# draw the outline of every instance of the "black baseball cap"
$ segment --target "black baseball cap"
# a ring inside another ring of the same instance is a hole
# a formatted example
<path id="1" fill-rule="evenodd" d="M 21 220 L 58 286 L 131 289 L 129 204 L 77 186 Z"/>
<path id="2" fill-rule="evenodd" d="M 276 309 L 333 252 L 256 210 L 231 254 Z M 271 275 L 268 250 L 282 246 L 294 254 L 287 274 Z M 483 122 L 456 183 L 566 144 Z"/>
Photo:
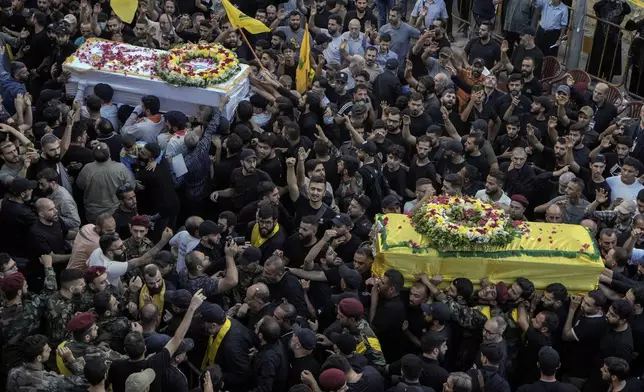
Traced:
<path id="1" fill-rule="evenodd" d="M 206 236 L 212 234 L 218 234 L 222 232 L 223 231 L 223 227 L 216 223 L 210 220 L 207 220 L 202 222 L 199 226 L 198 231 L 200 236 Z"/>
<path id="2" fill-rule="evenodd" d="M 27 190 L 32 190 L 38 188 L 38 182 L 33 180 L 28 180 L 24 178 L 20 177 L 15 177 L 12 181 L 9 187 L 10 192 L 14 195 L 18 195 Z"/>
<path id="3" fill-rule="evenodd" d="M 358 147 L 356 148 L 365 152 L 371 156 L 375 156 L 377 153 L 377 147 L 373 141 L 368 140 L 356 146 Z"/>

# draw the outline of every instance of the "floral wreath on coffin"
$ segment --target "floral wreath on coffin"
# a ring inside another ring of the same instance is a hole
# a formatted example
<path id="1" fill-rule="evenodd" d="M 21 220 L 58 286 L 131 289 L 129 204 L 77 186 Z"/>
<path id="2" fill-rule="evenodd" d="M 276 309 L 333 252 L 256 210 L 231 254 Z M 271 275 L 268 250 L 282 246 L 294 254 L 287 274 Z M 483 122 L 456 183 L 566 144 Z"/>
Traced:
<path id="1" fill-rule="evenodd" d="M 204 88 L 214 85 L 222 84 L 233 78 L 240 71 L 240 63 L 236 56 L 233 52 L 219 44 L 187 44 L 169 50 L 166 54 L 160 55 L 157 64 L 157 75 L 166 82 L 178 86 L 186 86 Z"/>
<path id="2" fill-rule="evenodd" d="M 455 197 L 441 196 L 433 199 L 419 208 L 411 218 L 415 230 L 429 239 L 432 247 L 441 251 L 470 251 L 479 250 L 483 251 L 505 246 L 529 230 L 523 221 L 513 220 L 501 209 L 493 205 L 471 197 Z"/>

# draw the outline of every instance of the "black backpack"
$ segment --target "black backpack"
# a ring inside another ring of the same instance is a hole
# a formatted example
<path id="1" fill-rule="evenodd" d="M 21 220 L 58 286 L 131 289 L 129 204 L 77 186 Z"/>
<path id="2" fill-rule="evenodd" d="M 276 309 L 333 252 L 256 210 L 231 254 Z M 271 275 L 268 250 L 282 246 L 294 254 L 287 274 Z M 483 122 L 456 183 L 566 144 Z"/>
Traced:
<path id="1" fill-rule="evenodd" d="M 380 169 L 378 169 L 371 165 L 367 164 L 362 166 L 358 171 L 362 177 L 363 181 L 364 192 L 371 200 L 371 211 L 377 213 L 381 212 L 381 202 L 384 197 L 390 194 L 390 189 L 387 181 Z"/>

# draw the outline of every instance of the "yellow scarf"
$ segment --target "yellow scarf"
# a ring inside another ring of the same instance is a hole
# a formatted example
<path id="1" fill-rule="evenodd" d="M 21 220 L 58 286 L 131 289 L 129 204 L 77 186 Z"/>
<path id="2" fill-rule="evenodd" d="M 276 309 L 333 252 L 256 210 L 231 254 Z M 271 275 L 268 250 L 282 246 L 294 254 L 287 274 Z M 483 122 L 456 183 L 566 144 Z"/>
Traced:
<path id="1" fill-rule="evenodd" d="M 152 299 L 152 303 L 157 306 L 158 311 L 157 327 L 161 320 L 163 314 L 164 306 L 164 299 L 166 288 L 165 281 L 162 282 L 162 288 L 160 293 L 152 296 L 149 291 L 148 287 L 144 284 L 140 291 L 139 300 L 139 309 L 146 305 L 145 298 L 149 295 Z"/>
<path id="2" fill-rule="evenodd" d="M 207 350 L 202 362 L 201 369 L 202 371 L 208 366 L 214 364 L 215 359 L 219 348 L 225 336 L 229 330 L 231 326 L 231 321 L 227 318 L 223 325 L 219 331 L 216 337 L 210 336 L 209 338 Z"/>
<path id="3" fill-rule="evenodd" d="M 252 230 L 251 237 L 251 245 L 254 247 L 258 248 L 265 242 L 273 236 L 279 231 L 279 223 L 276 223 L 274 228 L 267 238 L 261 237 L 259 230 L 259 225 L 257 224 L 254 225 Z"/>
<path id="4" fill-rule="evenodd" d="M 56 354 L 56 362 L 59 373 L 65 376 L 69 376 L 73 373 L 65 366 L 63 358 L 57 353 Z M 58 345 L 58 349 L 65 347 L 67 341 L 63 341 L 62 343 Z"/>

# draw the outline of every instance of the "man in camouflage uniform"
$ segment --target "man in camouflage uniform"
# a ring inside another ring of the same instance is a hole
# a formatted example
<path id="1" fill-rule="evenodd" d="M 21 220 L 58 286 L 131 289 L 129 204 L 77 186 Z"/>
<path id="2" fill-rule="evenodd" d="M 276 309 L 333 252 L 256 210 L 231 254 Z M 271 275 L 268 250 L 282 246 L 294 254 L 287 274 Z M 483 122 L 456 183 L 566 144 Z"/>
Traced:
<path id="1" fill-rule="evenodd" d="M 148 233 L 150 222 L 148 216 L 136 215 L 130 221 L 130 232 L 131 236 L 127 239 L 123 241 L 124 249 L 124 254 L 125 260 L 131 260 L 142 256 L 155 245 L 146 237 Z M 137 268 L 127 272 L 125 276 L 126 281 L 132 277 L 141 276 L 141 271 Z"/>
<path id="2" fill-rule="evenodd" d="M 48 344 L 46 336 L 40 335 L 34 335 L 26 338 L 23 343 L 25 362 L 20 366 L 14 368 L 10 371 L 6 385 L 6 392 L 38 391 L 59 392 L 82 391 L 86 391 L 88 386 L 84 378 L 77 376 L 63 376 L 51 371 L 44 370 L 44 365 L 49 359 L 52 350 Z M 75 359 L 69 350 L 61 350 L 61 354 L 70 366 L 83 368 L 85 362 L 80 359 Z"/>
<path id="3" fill-rule="evenodd" d="M 111 293 L 117 300 L 121 309 L 128 312 L 131 316 L 135 316 L 137 307 L 136 304 L 138 293 L 143 284 L 140 278 L 133 278 L 124 293 L 121 294 L 115 293 L 114 287 L 109 284 L 105 267 L 99 266 L 92 266 L 85 272 L 84 279 L 86 283 L 86 289 L 81 298 L 78 312 L 86 312 L 94 308 L 94 297 L 97 293 L 106 292 Z"/>
<path id="4" fill-rule="evenodd" d="M 332 332 L 349 333 L 355 337 L 357 344 L 355 352 L 364 355 L 369 361 L 372 366 L 383 373 L 387 365 L 383 354 L 381 350 L 380 343 L 371 326 L 364 318 L 364 307 L 360 301 L 354 298 L 345 298 L 340 301 L 337 308 L 338 320 L 335 322 L 324 331 L 324 341 L 319 343 L 328 347 L 334 345 L 328 338 Z"/>
<path id="5" fill-rule="evenodd" d="M 116 298 L 107 291 L 100 292 L 94 295 L 94 311 L 97 315 L 96 324 L 98 328 L 98 335 L 96 343 L 99 344 L 104 342 L 108 344 L 110 348 L 120 353 L 124 353 L 123 343 L 126 336 L 132 329 L 132 322 L 125 317 L 119 316 L 118 302 Z"/>
<path id="6" fill-rule="evenodd" d="M 94 313 L 85 312 L 83 313 L 78 313 L 67 323 L 67 330 L 72 333 L 72 338 L 60 344 L 58 349 L 64 348 L 68 348 L 71 352 L 74 358 L 82 358 L 86 360 L 93 358 L 111 361 L 128 358 L 111 349 L 104 343 L 94 345 L 98 337 L 98 327 L 95 322 Z M 71 363 L 65 362 L 63 367 L 57 359 L 58 368 L 59 372 L 65 375 L 73 374 L 78 375 L 83 375 L 83 366 L 76 366 L 78 362 Z"/>
<path id="7" fill-rule="evenodd" d="M 2 344 L 2 370 L 0 374 L 0 385 L 5 385 L 4 381 L 9 369 L 22 362 L 22 343 L 26 337 L 39 333 L 41 329 L 41 321 L 45 314 L 47 300 L 57 289 L 56 277 L 52 265 L 52 259 L 50 255 L 43 255 L 40 260 L 44 267 L 45 276 L 43 289 L 39 295 L 28 293 L 28 287 L 24 277 L 21 273 L 17 272 L 7 276 L 0 281 L 0 287 L 7 299 L 7 305 L 0 309 L 0 340 Z"/>
<path id="8" fill-rule="evenodd" d="M 245 248 L 237 258 L 238 278 L 238 284 L 232 291 L 232 304 L 243 303 L 246 296 L 247 289 L 252 285 L 257 282 L 262 275 L 263 269 L 259 262 L 261 258 L 261 251 L 257 248 L 249 246 Z"/>
<path id="9" fill-rule="evenodd" d="M 0 253 L 0 279 L 5 277 L 18 271 L 17 263 L 11 257 L 11 256 L 6 253 Z M 7 301 L 4 293 L 0 290 L 0 307 L 4 307 Z"/>
<path id="10" fill-rule="evenodd" d="M 47 302 L 47 307 L 46 318 L 49 329 L 49 336 L 52 340 L 52 344 L 56 346 L 66 338 L 68 334 L 65 327 L 79 309 L 81 303 L 81 299 L 86 287 L 83 271 L 79 269 L 65 269 L 60 276 L 61 286 L 59 290 L 50 297 Z"/>

